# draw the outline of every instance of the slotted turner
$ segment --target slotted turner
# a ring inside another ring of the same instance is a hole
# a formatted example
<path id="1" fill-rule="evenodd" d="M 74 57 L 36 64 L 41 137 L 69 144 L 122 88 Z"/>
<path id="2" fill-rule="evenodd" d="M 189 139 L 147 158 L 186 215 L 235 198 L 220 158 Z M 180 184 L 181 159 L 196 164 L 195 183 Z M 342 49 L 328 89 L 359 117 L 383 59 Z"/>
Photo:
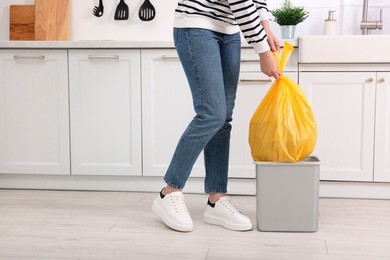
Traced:
<path id="1" fill-rule="evenodd" d="M 116 9 L 114 19 L 117 20 L 127 20 L 129 17 L 129 8 L 127 4 L 126 4 L 124 0 L 120 0 L 120 1 Z"/>
<path id="2" fill-rule="evenodd" d="M 139 17 L 142 21 L 150 21 L 154 19 L 156 12 L 154 7 L 150 2 L 149 0 L 145 0 L 143 4 L 141 6 L 138 13 Z"/>
<path id="3" fill-rule="evenodd" d="M 104 11 L 103 0 L 99 0 L 99 6 L 94 6 L 93 13 L 96 17 L 101 17 L 103 15 Z"/>

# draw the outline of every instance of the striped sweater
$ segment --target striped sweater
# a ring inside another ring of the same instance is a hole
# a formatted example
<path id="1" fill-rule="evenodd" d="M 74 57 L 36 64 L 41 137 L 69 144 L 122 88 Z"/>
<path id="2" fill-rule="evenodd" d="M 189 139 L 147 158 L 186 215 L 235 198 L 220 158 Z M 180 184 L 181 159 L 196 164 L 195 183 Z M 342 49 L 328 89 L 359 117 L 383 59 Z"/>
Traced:
<path id="1" fill-rule="evenodd" d="M 175 11 L 174 27 L 179 28 L 200 28 L 207 29 L 226 34 L 232 34 L 241 31 L 248 43 L 255 48 L 256 53 L 261 53 L 269 50 L 269 46 L 266 40 L 267 38 L 266 33 L 259 21 L 268 20 L 268 12 L 267 5 L 265 0 L 180 0 Z"/>

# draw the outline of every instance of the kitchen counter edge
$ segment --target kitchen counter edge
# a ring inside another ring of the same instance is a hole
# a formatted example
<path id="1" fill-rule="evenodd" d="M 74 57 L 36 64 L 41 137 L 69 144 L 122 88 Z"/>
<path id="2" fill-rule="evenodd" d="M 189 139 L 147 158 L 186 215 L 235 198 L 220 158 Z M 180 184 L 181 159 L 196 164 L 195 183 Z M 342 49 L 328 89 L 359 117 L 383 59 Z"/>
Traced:
<path id="1" fill-rule="evenodd" d="M 174 43 L 171 41 L 132 41 L 98 40 L 82 40 L 78 41 L 0 41 L 0 49 L 23 49 L 27 48 L 46 49 L 106 49 L 110 48 L 121 49 L 139 49 L 170 48 L 174 48 Z M 298 47 L 298 39 L 294 39 L 290 40 L 281 40 L 280 41 L 282 47 L 285 41 L 287 41 L 295 47 Z M 250 45 L 245 42 L 242 42 L 242 47 L 247 48 L 251 48 Z"/>

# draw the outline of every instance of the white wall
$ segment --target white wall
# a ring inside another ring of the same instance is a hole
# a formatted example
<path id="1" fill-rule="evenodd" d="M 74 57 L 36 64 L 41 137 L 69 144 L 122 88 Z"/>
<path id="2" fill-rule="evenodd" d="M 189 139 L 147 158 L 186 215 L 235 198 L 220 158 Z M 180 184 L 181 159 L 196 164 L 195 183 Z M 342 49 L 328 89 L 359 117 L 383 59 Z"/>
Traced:
<path id="1" fill-rule="evenodd" d="M 143 22 L 138 17 L 138 10 L 144 0 L 125 0 L 130 9 L 130 18 L 126 21 L 114 21 L 114 15 L 115 9 L 119 0 L 103 0 L 105 8 L 105 12 L 103 16 L 99 18 L 92 15 L 93 6 L 98 4 L 98 0 L 71 0 L 71 30 L 72 40 L 113 40 L 170 41 L 171 36 L 173 17 L 173 13 L 178 0 L 150 0 L 156 9 L 156 18 L 150 22 Z M 305 6 L 310 13 L 309 18 L 304 22 L 298 25 L 296 33 L 297 36 L 311 34 L 317 35 L 323 33 L 323 22 L 327 16 L 328 10 L 336 10 L 335 16 L 338 21 L 339 29 L 340 34 L 360 34 L 359 24 L 362 16 L 362 0 L 292 0 L 293 4 Z M 383 8 L 383 19 L 384 27 L 382 31 L 371 31 L 370 34 L 390 34 L 390 0 L 369 0 L 369 18 L 373 20 L 379 19 L 379 10 Z M 35 0 L 0 0 L 0 40 L 9 40 L 9 6 L 15 4 L 34 4 Z M 278 7 L 284 0 L 268 0 L 268 5 L 271 10 Z M 279 29 L 278 25 L 273 23 L 272 27 L 277 35 L 279 35 Z"/>

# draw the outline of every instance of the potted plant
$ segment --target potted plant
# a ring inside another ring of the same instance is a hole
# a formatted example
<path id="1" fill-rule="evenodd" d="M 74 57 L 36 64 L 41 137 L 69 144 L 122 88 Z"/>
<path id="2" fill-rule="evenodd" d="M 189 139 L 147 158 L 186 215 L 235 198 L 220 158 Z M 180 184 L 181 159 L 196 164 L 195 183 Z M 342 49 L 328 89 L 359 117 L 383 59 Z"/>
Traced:
<path id="1" fill-rule="evenodd" d="M 302 7 L 293 6 L 290 0 L 285 0 L 280 8 L 275 9 L 270 11 L 274 17 L 276 22 L 281 26 L 282 32 L 282 38 L 288 39 L 290 38 L 294 38 L 295 30 L 296 25 L 304 21 L 308 16 L 309 12 L 304 9 L 306 8 Z"/>

